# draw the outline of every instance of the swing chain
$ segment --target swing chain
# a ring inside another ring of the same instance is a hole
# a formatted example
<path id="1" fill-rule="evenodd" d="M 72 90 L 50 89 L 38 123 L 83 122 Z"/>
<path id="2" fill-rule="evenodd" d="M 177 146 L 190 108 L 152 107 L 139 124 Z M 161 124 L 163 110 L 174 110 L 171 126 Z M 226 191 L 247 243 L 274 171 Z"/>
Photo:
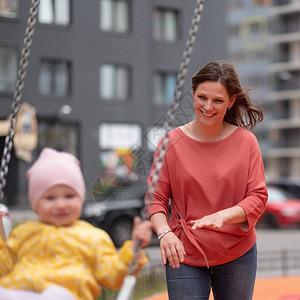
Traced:
<path id="1" fill-rule="evenodd" d="M 36 18 L 38 13 L 38 9 L 40 0 L 32 0 L 32 2 L 27 23 L 27 29 L 26 27 L 24 42 L 19 65 L 19 69 L 17 79 L 14 95 L 13 96 L 14 100 L 12 104 L 12 112 L 9 117 L 10 121 L 10 126 L 9 131 L 6 137 L 5 142 L 1 163 L 0 172 L 0 200 L 2 200 L 4 196 L 3 190 L 6 184 L 6 180 L 5 178 L 8 172 L 8 167 L 11 157 L 11 151 L 13 143 L 13 138 L 15 134 L 15 127 L 17 119 L 17 115 L 20 107 L 20 102 L 22 95 L 22 91 L 24 86 L 24 82 L 26 74 L 26 69 L 28 65 L 28 60 L 30 52 L 30 47 L 32 43 L 32 38 L 34 31 L 34 26 L 36 22 Z"/>
<path id="2" fill-rule="evenodd" d="M 198 0 L 195 8 L 190 30 L 189 31 L 188 39 L 186 43 L 186 47 L 183 54 L 183 58 L 179 68 L 179 72 L 177 77 L 177 81 L 175 93 L 171 106 L 167 114 L 167 119 L 164 124 L 164 132 L 168 132 L 168 130 L 172 127 L 175 117 L 176 111 L 180 103 L 180 98 L 182 90 L 184 84 L 187 71 L 189 65 L 198 28 L 202 13 L 205 0 Z M 167 145 L 169 141 L 169 133 L 163 136 L 161 144 L 158 150 L 159 155 L 156 158 L 154 162 L 155 167 L 153 173 L 148 195 L 146 201 L 146 213 L 151 202 L 152 197 L 156 189 L 157 183 L 159 176 L 160 172 L 166 152 Z"/>
<path id="3" fill-rule="evenodd" d="M 135 245 L 133 253 L 133 257 L 128 266 L 128 272 L 130 275 L 134 275 L 135 271 L 137 270 L 138 264 L 138 259 L 140 254 L 141 242 L 140 240 L 135 240 Z"/>
<path id="4" fill-rule="evenodd" d="M 165 131 L 172 126 L 175 116 L 176 111 L 179 105 L 181 93 L 190 60 L 193 47 L 195 41 L 199 23 L 201 18 L 201 14 L 203 7 L 204 0 L 198 0 L 192 21 L 192 22 L 185 50 L 183 54 L 183 58 L 177 78 L 177 82 L 175 94 L 171 107 L 168 112 L 168 117 L 164 125 L 164 129 Z M 151 199 L 156 187 L 163 161 L 166 151 L 166 146 L 169 140 L 168 134 L 163 137 L 161 147 L 159 150 L 159 155 L 155 161 L 155 167 L 154 174 L 152 177 L 152 183 L 151 183 L 148 196 L 146 200 L 146 207 L 145 205 L 146 212 L 149 205 L 149 199 Z M 138 265 L 137 261 L 140 251 L 140 243 L 136 243 L 136 246 L 134 250 L 134 256 L 129 266 L 129 274 L 133 274 L 136 270 Z"/>
<path id="5" fill-rule="evenodd" d="M 167 114 L 167 119 L 164 124 L 164 132 L 166 132 L 171 128 L 175 118 L 176 111 L 179 105 L 182 88 L 184 84 L 187 71 L 193 49 L 194 43 L 196 39 L 196 35 L 198 30 L 198 26 L 201 18 L 201 13 L 203 9 L 203 5 L 205 0 L 197 0 L 196 6 L 192 20 L 191 26 L 183 55 L 182 61 L 180 65 L 176 83 L 176 87 L 173 100 L 170 108 Z M 154 161 L 154 169 L 150 184 L 149 191 L 145 200 L 145 209 L 147 215 L 148 213 L 148 208 L 151 202 L 152 197 L 156 189 L 159 176 L 161 168 L 163 164 L 166 151 L 167 145 L 169 141 L 169 137 L 168 133 L 163 136 L 160 148 L 158 150 L 159 154 Z M 137 270 L 138 264 L 138 257 L 141 249 L 140 242 L 135 244 L 137 245 L 135 246 L 133 258 L 129 265 L 129 274 L 133 274 Z M 127 296 L 126 300 L 131 300 L 133 291 L 131 291 L 130 296 Z M 128 287 L 132 289 L 135 287 Z"/>

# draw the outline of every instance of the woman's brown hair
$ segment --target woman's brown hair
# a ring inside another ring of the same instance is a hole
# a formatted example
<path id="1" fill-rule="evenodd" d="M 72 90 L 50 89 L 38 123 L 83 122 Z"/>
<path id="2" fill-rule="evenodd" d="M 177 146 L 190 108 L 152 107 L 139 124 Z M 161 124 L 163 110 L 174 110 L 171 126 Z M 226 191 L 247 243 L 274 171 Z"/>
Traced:
<path id="1" fill-rule="evenodd" d="M 220 82 L 226 87 L 228 94 L 230 98 L 236 95 L 236 100 L 230 110 L 228 109 L 224 117 L 224 120 L 232 124 L 248 129 L 253 129 L 255 125 L 263 121 L 263 113 L 262 109 L 258 106 L 252 103 L 248 94 L 251 88 L 246 89 L 242 88 L 237 74 L 234 69 L 232 64 L 226 61 L 214 61 L 209 63 L 199 70 L 192 78 L 192 91 L 195 92 L 199 84 L 205 81 L 209 81 Z"/>

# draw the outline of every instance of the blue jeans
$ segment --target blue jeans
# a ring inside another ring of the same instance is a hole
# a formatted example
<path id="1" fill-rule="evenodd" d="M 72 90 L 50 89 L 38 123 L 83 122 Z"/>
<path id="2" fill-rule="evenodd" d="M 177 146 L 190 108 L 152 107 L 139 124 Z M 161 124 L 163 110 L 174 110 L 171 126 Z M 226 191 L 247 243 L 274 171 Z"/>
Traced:
<path id="1" fill-rule="evenodd" d="M 230 262 L 224 264 L 213 266 L 209 268 L 181 264 L 180 268 L 173 269 L 168 263 L 166 267 L 167 284 L 169 299 L 172 300 L 208 300 L 209 298 L 210 290 L 212 289 L 215 300 L 251 300 L 252 298 L 256 274 L 257 264 L 257 249 L 255 244 L 249 251 L 242 256 Z"/>

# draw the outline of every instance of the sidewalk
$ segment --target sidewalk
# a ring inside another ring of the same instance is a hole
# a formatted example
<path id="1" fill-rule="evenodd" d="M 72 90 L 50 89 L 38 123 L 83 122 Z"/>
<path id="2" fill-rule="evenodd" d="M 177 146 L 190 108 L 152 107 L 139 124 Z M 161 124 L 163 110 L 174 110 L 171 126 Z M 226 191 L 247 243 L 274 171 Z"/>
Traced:
<path id="1" fill-rule="evenodd" d="M 259 278 L 256 280 L 253 298 L 253 300 L 300 300 L 300 276 L 289 276 L 285 277 L 281 277 Z M 167 292 L 163 292 L 161 293 L 145 299 L 146 300 L 168 300 Z M 208 299 L 213 300 L 213 295 Z M 242 300 L 241 298 L 236 300 Z"/>

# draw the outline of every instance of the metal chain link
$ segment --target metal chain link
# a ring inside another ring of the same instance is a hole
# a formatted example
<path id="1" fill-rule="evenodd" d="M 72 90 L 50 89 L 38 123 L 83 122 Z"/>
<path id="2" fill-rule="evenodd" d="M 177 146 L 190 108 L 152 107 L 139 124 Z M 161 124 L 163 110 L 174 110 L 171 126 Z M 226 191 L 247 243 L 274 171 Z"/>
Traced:
<path id="1" fill-rule="evenodd" d="M 196 35 L 198 30 L 198 26 L 201 18 L 201 13 L 202 13 L 205 0 L 198 0 L 194 13 L 185 50 L 183 54 L 182 62 L 180 65 L 175 92 L 174 98 L 172 102 L 171 106 L 167 114 L 167 119 L 164 124 L 164 132 L 166 132 L 172 127 L 175 117 L 176 111 L 180 103 L 180 98 L 186 75 L 189 63 L 191 58 L 191 54 L 193 50 L 194 43 L 196 39 Z M 157 183 L 159 176 L 163 163 L 166 152 L 167 145 L 169 141 L 169 133 L 163 136 L 160 147 L 158 150 L 159 154 L 156 158 L 154 162 L 154 169 L 147 199 L 146 200 L 146 211 L 148 211 L 148 208 L 151 203 L 151 200 L 156 189 Z"/>
<path id="2" fill-rule="evenodd" d="M 182 61 L 180 65 L 179 69 L 174 97 L 170 108 L 167 114 L 167 119 L 164 124 L 164 128 L 165 132 L 172 126 L 175 118 L 176 111 L 178 107 L 180 102 L 180 98 L 186 75 L 189 63 L 191 58 L 191 54 L 193 50 L 194 43 L 196 39 L 196 35 L 198 30 L 198 26 L 201 18 L 201 13 L 203 10 L 203 5 L 205 0 L 198 0 L 197 3 L 192 20 L 191 26 L 183 55 Z M 154 162 L 154 169 L 147 199 L 145 209 L 147 211 L 156 188 L 159 177 L 160 171 L 163 164 L 164 157 L 166 153 L 166 148 L 169 141 L 169 136 L 167 133 L 162 139 L 161 146 L 158 150 L 159 154 Z M 137 262 L 130 265 L 130 274 L 132 274 L 136 271 L 137 265 Z M 138 243 L 134 252 L 136 257 L 140 251 L 140 247 Z"/>
<path id="3" fill-rule="evenodd" d="M 20 100 L 22 96 L 22 90 L 24 86 L 24 81 L 26 74 L 26 68 L 28 65 L 28 59 L 30 52 L 30 48 L 32 41 L 32 36 L 34 32 L 34 26 L 36 22 L 36 17 L 38 12 L 39 0 L 32 0 L 32 4 L 24 41 L 24 45 L 20 62 L 18 76 L 15 93 L 14 94 L 14 101 L 12 105 L 12 113 L 10 116 L 10 127 L 9 132 L 5 140 L 5 145 L 2 158 L 0 170 L 0 199 L 3 199 L 3 189 L 6 184 L 5 178 L 8 172 L 8 166 L 11 156 L 11 152 L 17 116 L 20 105 Z M 198 27 L 201 17 L 201 13 L 203 9 L 204 0 L 198 0 L 194 13 L 188 38 L 177 78 L 175 93 L 171 106 L 167 114 L 167 119 L 164 124 L 164 130 L 166 130 L 172 126 L 175 116 L 176 111 L 179 105 L 182 88 L 184 83 L 194 44 Z M 155 167 L 149 192 L 150 198 L 155 191 L 166 150 L 167 143 L 169 142 L 169 137 L 167 133 L 163 138 L 161 146 L 159 150 L 159 154 L 154 163 Z M 138 265 L 137 262 L 138 256 L 140 249 L 140 243 L 137 242 L 134 252 L 134 258 L 130 265 L 130 274 L 133 274 L 136 270 Z"/>
<path id="4" fill-rule="evenodd" d="M 141 242 L 140 240 L 136 240 L 135 243 L 135 245 L 133 253 L 133 258 L 130 262 L 128 266 L 129 274 L 134 275 L 134 274 L 138 267 L 138 260 L 140 253 L 141 246 Z"/>
<path id="5" fill-rule="evenodd" d="M 166 133 L 173 124 L 175 117 L 176 111 L 178 107 L 180 102 L 180 98 L 186 75 L 192 52 L 198 29 L 198 27 L 201 17 L 201 13 L 203 10 L 204 0 L 197 0 L 196 8 L 195 8 L 188 37 L 183 55 L 182 61 L 179 68 L 174 96 L 171 106 L 167 113 L 167 119 L 164 124 L 164 130 Z M 168 132 L 162 139 L 161 146 L 158 150 L 159 154 L 154 161 L 154 169 L 148 195 L 146 200 L 145 207 L 147 213 L 152 198 L 157 186 L 157 181 L 158 181 L 160 172 L 166 152 L 167 145 L 169 141 L 169 137 Z M 133 275 L 137 269 L 138 265 L 138 257 L 141 250 L 140 242 L 135 245 L 133 258 L 129 265 L 129 274 Z M 132 300 L 133 290 L 129 295 L 126 300 Z"/>
<path id="6" fill-rule="evenodd" d="M 11 157 L 11 151 L 13 143 L 13 139 L 15 132 L 15 128 L 17 117 L 18 112 L 20 107 L 20 102 L 22 95 L 22 91 L 24 86 L 24 82 L 26 75 L 26 69 L 28 65 L 28 60 L 30 52 L 30 47 L 32 43 L 32 38 L 34 31 L 34 26 L 36 22 L 36 18 L 38 13 L 38 9 L 40 0 L 32 0 L 29 16 L 27 23 L 27 29 L 26 27 L 24 42 L 19 65 L 19 69 L 17 79 L 14 95 L 13 94 L 14 100 L 12 104 L 12 112 L 9 117 L 10 121 L 10 125 L 9 132 L 6 137 L 5 142 L 1 163 L 0 172 L 0 201 L 4 196 L 3 190 L 6 184 L 6 176 L 8 172 L 8 167 Z"/>

